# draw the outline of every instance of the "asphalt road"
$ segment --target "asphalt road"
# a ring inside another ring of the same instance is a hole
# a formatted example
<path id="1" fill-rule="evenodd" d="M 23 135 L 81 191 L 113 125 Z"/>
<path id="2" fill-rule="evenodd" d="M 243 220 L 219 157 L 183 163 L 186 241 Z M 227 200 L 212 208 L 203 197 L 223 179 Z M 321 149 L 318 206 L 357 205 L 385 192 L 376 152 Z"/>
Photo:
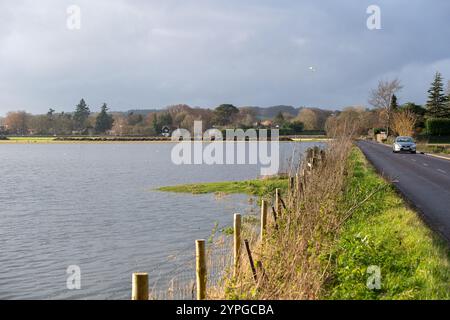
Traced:
<path id="1" fill-rule="evenodd" d="M 400 153 L 394 154 L 391 148 L 385 146 L 374 142 L 360 141 L 357 144 L 367 158 L 382 175 L 393 182 L 398 189 L 409 202 L 422 214 L 424 219 L 432 229 L 441 234 L 447 241 L 450 245 L 450 161 L 421 154 Z"/>

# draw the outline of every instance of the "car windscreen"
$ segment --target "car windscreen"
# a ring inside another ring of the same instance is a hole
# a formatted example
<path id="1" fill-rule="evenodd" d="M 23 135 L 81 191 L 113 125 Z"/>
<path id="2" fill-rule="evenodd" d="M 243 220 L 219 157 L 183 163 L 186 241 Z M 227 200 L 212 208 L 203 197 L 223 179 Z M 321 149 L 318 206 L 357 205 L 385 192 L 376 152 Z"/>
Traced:
<path id="1" fill-rule="evenodd" d="M 397 142 L 412 142 L 414 141 L 410 138 L 397 138 Z"/>

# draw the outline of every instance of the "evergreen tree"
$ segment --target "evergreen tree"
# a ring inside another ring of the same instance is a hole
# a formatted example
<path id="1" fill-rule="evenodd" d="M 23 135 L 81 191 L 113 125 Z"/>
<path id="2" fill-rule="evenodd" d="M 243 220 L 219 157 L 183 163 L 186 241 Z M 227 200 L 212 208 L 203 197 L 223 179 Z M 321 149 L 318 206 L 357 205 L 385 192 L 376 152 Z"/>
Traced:
<path id="1" fill-rule="evenodd" d="M 239 109 L 233 105 L 231 104 L 223 104 L 219 106 L 214 110 L 214 115 L 216 124 L 221 125 L 227 125 L 231 124 L 234 120 L 235 116 L 239 113 Z"/>
<path id="2" fill-rule="evenodd" d="M 76 107 L 76 109 L 73 115 L 74 126 L 76 130 L 80 131 L 84 131 L 86 129 L 87 125 L 87 120 L 89 116 L 90 112 L 89 108 L 85 102 L 84 99 L 81 99 L 79 104 Z"/>
<path id="3" fill-rule="evenodd" d="M 280 125 L 278 126 L 282 126 L 285 122 L 285 119 L 282 112 L 280 111 L 277 115 L 274 120 L 275 124 Z"/>
<path id="4" fill-rule="evenodd" d="M 155 113 L 152 120 L 152 124 L 153 130 L 156 132 L 154 133 L 159 133 L 161 131 L 162 127 L 161 127 L 159 122 L 158 119 L 158 115 L 159 114 Z"/>
<path id="5" fill-rule="evenodd" d="M 397 111 L 399 107 L 396 95 L 394 94 L 393 93 L 391 101 L 390 110 L 395 112 L 396 111 Z"/>
<path id="6" fill-rule="evenodd" d="M 49 133 L 53 134 L 55 133 L 54 126 L 54 116 L 55 110 L 51 108 L 49 108 L 49 111 L 47 113 L 47 122 L 48 128 L 47 128 Z"/>
<path id="7" fill-rule="evenodd" d="M 49 109 L 48 113 L 47 111 L 47 115 L 49 118 L 53 117 L 53 115 L 55 111 L 54 109 L 50 108 Z"/>
<path id="8" fill-rule="evenodd" d="M 432 82 L 431 87 L 428 91 L 429 94 L 427 104 L 426 102 L 427 116 L 429 118 L 437 118 L 446 116 L 446 98 L 443 92 L 443 83 L 441 74 L 438 72 L 436 72 L 434 81 Z"/>
<path id="9" fill-rule="evenodd" d="M 162 114 L 161 114 L 159 118 L 159 122 L 161 126 L 172 126 L 172 123 L 173 121 L 171 116 L 170 113 L 166 112 Z"/>
<path id="10" fill-rule="evenodd" d="M 445 107 L 445 113 L 444 117 L 446 118 L 450 118 L 450 81 L 448 81 L 447 88 L 446 104 Z"/>
<path id="11" fill-rule="evenodd" d="M 106 131 L 111 129 L 114 121 L 113 116 L 107 113 L 108 109 L 106 103 L 104 103 L 101 108 L 101 112 L 97 115 L 96 119 L 95 128 L 96 132 L 101 133 L 105 133 Z"/>

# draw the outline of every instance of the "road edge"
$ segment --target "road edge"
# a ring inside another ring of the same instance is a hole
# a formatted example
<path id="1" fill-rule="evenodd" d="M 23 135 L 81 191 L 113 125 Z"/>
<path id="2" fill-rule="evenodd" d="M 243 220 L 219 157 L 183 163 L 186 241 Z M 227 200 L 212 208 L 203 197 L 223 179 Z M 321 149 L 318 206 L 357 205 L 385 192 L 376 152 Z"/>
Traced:
<path id="1" fill-rule="evenodd" d="M 417 152 L 424 155 L 433 157 L 445 160 L 450 161 L 450 157 L 446 157 L 435 154 L 422 152 Z M 372 140 L 357 140 L 360 141 L 372 142 L 374 143 L 385 146 L 386 147 L 391 148 L 391 146 L 386 144 L 382 143 Z"/>
<path id="2" fill-rule="evenodd" d="M 394 187 L 394 189 L 398 195 L 402 198 L 407 206 L 417 213 L 419 218 L 423 221 L 425 225 L 445 243 L 450 251 L 450 237 L 448 237 L 438 229 L 436 223 L 429 218 L 427 216 L 423 211 L 410 200 L 407 197 L 398 187 L 396 184 L 388 180 L 377 167 L 373 165 L 373 163 L 369 160 L 364 152 L 357 143 L 353 144 L 361 151 L 368 163 L 375 171 L 381 178 Z M 371 141 L 359 140 L 363 142 L 369 142 Z M 379 142 L 375 144 L 380 144 Z"/>

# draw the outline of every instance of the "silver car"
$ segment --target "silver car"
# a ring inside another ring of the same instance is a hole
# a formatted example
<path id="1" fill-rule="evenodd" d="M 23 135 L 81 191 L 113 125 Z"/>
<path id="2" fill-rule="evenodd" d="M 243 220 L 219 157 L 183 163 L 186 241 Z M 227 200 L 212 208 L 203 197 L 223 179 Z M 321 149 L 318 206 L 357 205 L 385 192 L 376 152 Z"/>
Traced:
<path id="1" fill-rule="evenodd" d="M 406 136 L 400 136 L 395 139 L 393 146 L 393 152 L 396 153 L 403 151 L 406 151 L 412 153 L 416 153 L 416 145 L 412 137 Z"/>

